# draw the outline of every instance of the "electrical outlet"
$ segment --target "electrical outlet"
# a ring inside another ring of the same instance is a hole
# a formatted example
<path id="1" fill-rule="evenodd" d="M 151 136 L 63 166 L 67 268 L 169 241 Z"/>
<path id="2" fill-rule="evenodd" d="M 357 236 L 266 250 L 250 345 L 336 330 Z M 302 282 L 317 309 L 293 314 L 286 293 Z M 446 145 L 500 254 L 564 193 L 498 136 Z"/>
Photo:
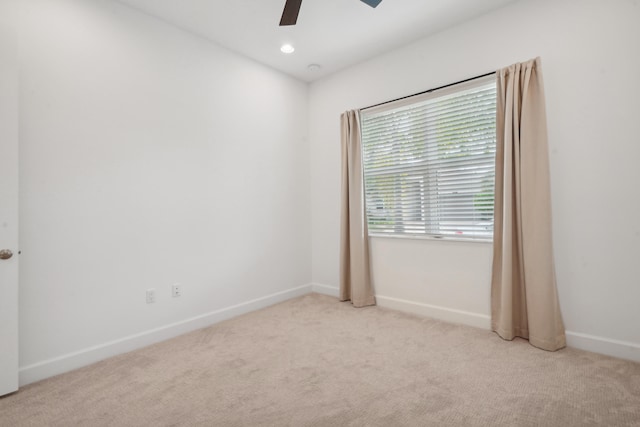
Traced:
<path id="1" fill-rule="evenodd" d="M 175 297 L 180 297 L 182 294 L 182 285 L 178 283 L 177 283 L 172 286 L 172 295 L 175 299 Z"/>
<path id="2" fill-rule="evenodd" d="M 155 303 L 156 301 L 156 290 L 152 288 L 146 290 L 146 300 L 147 304 Z"/>

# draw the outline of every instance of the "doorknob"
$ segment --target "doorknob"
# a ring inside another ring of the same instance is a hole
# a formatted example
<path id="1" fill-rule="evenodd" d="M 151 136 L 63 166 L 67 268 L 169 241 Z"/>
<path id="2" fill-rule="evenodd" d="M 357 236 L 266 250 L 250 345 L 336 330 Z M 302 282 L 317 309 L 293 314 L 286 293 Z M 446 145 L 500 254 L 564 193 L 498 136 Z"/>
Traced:
<path id="1" fill-rule="evenodd" d="M 13 255 L 12 251 L 8 249 L 2 249 L 4 250 L 0 250 L 0 259 L 2 260 L 6 260 L 10 259 Z"/>

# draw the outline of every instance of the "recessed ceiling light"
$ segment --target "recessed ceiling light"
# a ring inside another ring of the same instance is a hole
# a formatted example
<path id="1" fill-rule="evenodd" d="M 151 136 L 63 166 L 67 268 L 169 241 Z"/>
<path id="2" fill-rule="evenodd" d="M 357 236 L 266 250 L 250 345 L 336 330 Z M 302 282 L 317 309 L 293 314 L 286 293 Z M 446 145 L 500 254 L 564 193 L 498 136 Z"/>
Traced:
<path id="1" fill-rule="evenodd" d="M 311 64 L 309 65 L 308 66 L 308 70 L 312 72 L 314 72 L 318 71 L 322 68 L 321 65 L 317 64 Z"/>
<path id="2" fill-rule="evenodd" d="M 288 54 L 292 53 L 296 50 L 295 49 L 292 45 L 288 44 L 285 44 L 280 47 L 281 52 Z"/>

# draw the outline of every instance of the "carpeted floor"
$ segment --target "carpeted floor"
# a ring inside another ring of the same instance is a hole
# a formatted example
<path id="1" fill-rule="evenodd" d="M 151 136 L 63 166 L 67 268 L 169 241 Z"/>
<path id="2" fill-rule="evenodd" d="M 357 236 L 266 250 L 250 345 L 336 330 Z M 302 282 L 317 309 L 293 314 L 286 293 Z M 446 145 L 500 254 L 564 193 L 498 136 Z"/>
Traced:
<path id="1" fill-rule="evenodd" d="M 310 294 L 66 374 L 25 387 L 16 394 L 0 399 L 0 426 L 430 426 L 450 425 L 459 426 L 640 426 L 640 364 L 571 349 L 550 353 L 532 347 L 522 340 L 507 343 L 491 332 L 432 320 L 375 307 L 356 309 L 331 297 Z"/>

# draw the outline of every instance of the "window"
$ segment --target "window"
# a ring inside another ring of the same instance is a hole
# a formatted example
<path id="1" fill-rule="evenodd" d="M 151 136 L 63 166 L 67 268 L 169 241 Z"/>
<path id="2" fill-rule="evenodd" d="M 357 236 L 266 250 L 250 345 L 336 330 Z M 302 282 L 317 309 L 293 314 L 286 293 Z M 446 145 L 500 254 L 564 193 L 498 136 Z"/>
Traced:
<path id="1" fill-rule="evenodd" d="M 365 194 L 369 231 L 371 235 L 392 235 L 446 237 L 462 239 L 491 240 L 493 233 L 493 218 L 496 134 L 496 94 L 495 77 L 491 76 L 364 110 L 361 115 Z"/>

